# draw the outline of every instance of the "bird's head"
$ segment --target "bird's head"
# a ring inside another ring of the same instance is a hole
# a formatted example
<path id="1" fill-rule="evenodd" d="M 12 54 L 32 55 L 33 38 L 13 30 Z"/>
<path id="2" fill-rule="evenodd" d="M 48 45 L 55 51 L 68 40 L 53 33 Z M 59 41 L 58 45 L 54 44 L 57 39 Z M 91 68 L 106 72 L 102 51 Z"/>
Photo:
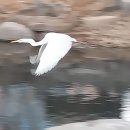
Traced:
<path id="1" fill-rule="evenodd" d="M 78 42 L 75 38 L 71 38 L 71 41 L 74 42 Z"/>
<path id="2" fill-rule="evenodd" d="M 11 43 L 30 43 L 35 41 L 32 39 L 18 39 L 20 40 L 11 41 Z"/>
<path id="3" fill-rule="evenodd" d="M 80 41 L 79 41 L 74 38 L 71 37 L 71 40 L 72 42 L 77 44 L 78 43 L 85 43 Z"/>

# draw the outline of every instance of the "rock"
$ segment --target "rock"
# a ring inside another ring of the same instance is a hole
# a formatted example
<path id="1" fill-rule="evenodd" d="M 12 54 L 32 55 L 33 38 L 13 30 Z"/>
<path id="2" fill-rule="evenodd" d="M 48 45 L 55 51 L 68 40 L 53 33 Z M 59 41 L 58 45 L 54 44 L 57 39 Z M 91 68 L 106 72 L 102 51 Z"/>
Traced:
<path id="1" fill-rule="evenodd" d="M 38 1 L 32 0 L 11 0 L 13 1 L 7 0 L 1 0 L 0 3 L 0 14 L 14 14 L 14 13 L 26 15 L 39 16 L 58 16 L 65 13 L 69 9 L 70 12 L 71 10 L 71 9 L 66 3 L 59 1 L 53 2 L 46 0 L 36 0 Z"/>
<path id="2" fill-rule="evenodd" d="M 86 8 L 86 5 L 92 1 L 96 1 L 94 0 L 82 0 L 82 2 L 78 0 L 60 0 L 10 0 L 0 0 L 0 12 L 10 14 L 14 14 L 14 12 L 18 14 L 31 15 L 39 15 L 54 16 L 58 16 L 67 12 L 68 12 L 68 8 L 69 9 L 78 11 Z"/>
<path id="3" fill-rule="evenodd" d="M 9 20 L 10 21 L 17 22 L 25 25 L 29 27 L 31 30 L 36 31 L 46 31 L 44 32 L 48 31 L 51 32 L 49 31 L 60 32 L 65 32 L 69 31 L 74 27 L 77 25 L 78 21 L 77 22 L 77 17 L 75 16 L 66 16 L 58 17 L 42 16 L 30 16 L 18 15 L 14 17 Z"/>
<path id="4" fill-rule="evenodd" d="M 5 0 L 1 0 L 0 3 L 0 7 L 1 13 L 11 13 L 16 11 L 16 9 L 17 11 L 19 7 L 20 7 L 18 3 L 18 0 L 11 0 L 13 1 Z"/>
<path id="5" fill-rule="evenodd" d="M 74 27 L 72 23 L 66 23 L 60 20 L 53 20 L 51 21 L 47 21 L 43 23 L 31 23 L 30 25 L 30 29 L 32 29 L 34 31 L 44 31 L 47 32 L 45 31 L 50 32 L 68 32 Z"/>
<path id="6" fill-rule="evenodd" d="M 107 9 L 110 11 L 108 12 L 113 12 L 112 10 L 115 5 L 118 9 L 117 5 L 118 7 L 118 5 L 117 1 L 120 1 L 118 0 L 80 0 L 82 1 L 76 0 L 72 0 L 68 1 L 68 4 L 72 6 L 71 7 L 73 11 L 77 11 L 81 16 L 92 15 L 96 15 L 100 13 L 97 11 L 103 11 L 101 10 Z"/>
<path id="7" fill-rule="evenodd" d="M 31 15 L 51 16 L 57 16 L 68 13 L 68 14 L 74 11 L 75 11 L 81 15 L 91 14 L 99 10 L 101 10 L 107 7 L 110 7 L 115 6 L 115 3 L 118 3 L 119 0 L 80 0 L 82 1 L 76 0 L 40 0 L 10 0 L 0 0 L 0 13 L 13 14 Z"/>
<path id="8" fill-rule="evenodd" d="M 98 29 L 106 26 L 112 24 L 112 23 L 117 21 L 119 18 L 116 16 L 98 16 L 94 17 L 86 17 L 82 18 L 82 21 L 84 25 L 85 26 L 89 28 Z"/>
<path id="9" fill-rule="evenodd" d="M 28 15 L 35 16 L 59 16 L 61 15 L 69 12 L 70 14 L 71 10 L 70 6 L 65 3 L 60 1 L 52 2 L 51 2 L 47 0 L 39 0 L 37 1 L 33 1 L 29 3 L 26 1 L 23 2 L 23 6 L 18 12 L 18 14 Z"/>
<path id="10" fill-rule="evenodd" d="M 73 130 L 71 129 L 76 130 L 123 130 L 121 129 L 125 130 L 129 130 L 130 128 L 130 122 L 126 122 L 120 119 L 102 119 L 93 121 L 85 122 L 72 123 L 60 126 L 52 127 L 45 129 L 48 130 Z"/>
<path id="11" fill-rule="evenodd" d="M 130 0 L 120 0 L 121 6 L 122 8 L 124 13 L 128 15 L 129 15 L 130 9 Z"/>
<path id="12" fill-rule="evenodd" d="M 13 22 L 5 22 L 1 24 L 0 27 L 0 40 L 8 41 L 12 40 L 16 40 L 22 38 L 32 38 L 33 36 L 32 30 L 31 32 L 30 29 L 29 29 L 23 25 Z"/>
<path id="13" fill-rule="evenodd" d="M 121 4 L 121 0 L 113 0 L 115 4 L 115 6 L 119 6 L 120 8 Z"/>
<path id="14" fill-rule="evenodd" d="M 47 15 L 56 16 L 55 12 L 51 3 L 45 1 L 41 1 L 35 2 L 35 1 L 30 3 L 24 2 L 24 4 L 23 8 L 21 8 L 18 12 L 18 14 L 23 15 L 38 16 L 46 16 Z"/>

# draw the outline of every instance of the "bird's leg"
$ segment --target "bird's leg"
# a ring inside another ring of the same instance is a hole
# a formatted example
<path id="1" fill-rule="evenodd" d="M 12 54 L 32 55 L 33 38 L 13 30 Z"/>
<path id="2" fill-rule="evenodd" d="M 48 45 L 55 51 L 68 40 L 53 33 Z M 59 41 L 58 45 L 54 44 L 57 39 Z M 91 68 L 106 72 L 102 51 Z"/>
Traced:
<path id="1" fill-rule="evenodd" d="M 35 64 L 36 63 L 37 55 L 32 56 L 28 57 L 30 58 L 30 62 L 31 64 Z"/>

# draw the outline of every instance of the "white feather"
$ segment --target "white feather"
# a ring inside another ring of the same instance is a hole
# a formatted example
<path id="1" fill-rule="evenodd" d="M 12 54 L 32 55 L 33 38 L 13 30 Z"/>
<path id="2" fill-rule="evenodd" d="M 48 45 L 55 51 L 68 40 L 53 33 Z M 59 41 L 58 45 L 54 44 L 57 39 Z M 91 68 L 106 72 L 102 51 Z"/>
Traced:
<path id="1" fill-rule="evenodd" d="M 39 63 L 39 64 L 36 70 L 35 75 L 40 75 L 45 73 L 49 71 L 53 68 L 54 68 L 61 58 L 63 58 L 67 53 L 70 49 L 72 45 L 72 42 L 77 42 L 76 39 L 73 38 L 65 34 L 57 33 L 47 33 L 43 39 L 41 41 L 37 42 L 36 42 L 32 39 L 21 39 L 14 41 L 12 41 L 12 43 L 14 42 L 25 43 L 29 43 L 33 46 L 41 46 L 41 49 L 40 47 L 38 55 L 30 57 L 30 61 L 32 64 L 36 64 Z M 46 43 L 47 45 L 45 48 Z"/>
<path id="2" fill-rule="evenodd" d="M 38 54 L 39 55 L 31 56 L 30 57 L 30 62 L 31 64 L 35 64 L 39 63 L 40 59 L 41 56 L 46 46 L 44 43 L 40 48 Z"/>
<path id="3" fill-rule="evenodd" d="M 70 49 L 72 45 L 72 41 L 75 39 L 73 39 L 69 36 L 64 34 L 56 33 L 48 33 L 47 35 L 48 41 L 47 41 L 48 43 L 40 58 L 40 62 L 36 70 L 35 75 L 41 75 L 48 72 L 49 71 L 56 66 L 60 59 L 64 57 Z"/>

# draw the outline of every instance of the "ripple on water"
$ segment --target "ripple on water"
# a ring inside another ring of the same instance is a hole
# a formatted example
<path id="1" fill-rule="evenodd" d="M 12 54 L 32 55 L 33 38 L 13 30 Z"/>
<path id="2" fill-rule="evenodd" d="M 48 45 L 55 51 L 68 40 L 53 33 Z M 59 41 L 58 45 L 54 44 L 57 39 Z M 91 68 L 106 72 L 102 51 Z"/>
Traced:
<path id="1" fill-rule="evenodd" d="M 30 70 L 32 67 L 29 63 L 23 64 L 8 64 L 5 66 L 0 66 L 0 104 L 4 104 L 0 106 L 0 123 L 4 125 L 7 124 L 13 128 L 13 123 L 19 124 L 20 126 L 38 128 L 41 124 L 47 126 L 56 125 L 60 125 L 66 123 L 70 123 L 80 121 L 84 121 L 96 119 L 107 118 L 126 118 L 129 120 L 130 95 L 129 93 L 130 75 L 129 62 L 101 61 L 86 61 L 88 62 L 73 63 L 69 65 L 61 67 L 63 63 L 60 64 L 60 67 L 58 67 L 44 76 L 39 77 L 35 77 L 31 75 Z M 74 74 L 67 72 L 74 69 Z M 78 73 L 75 71 L 78 67 Z M 60 74 L 58 78 L 58 74 Z"/>

